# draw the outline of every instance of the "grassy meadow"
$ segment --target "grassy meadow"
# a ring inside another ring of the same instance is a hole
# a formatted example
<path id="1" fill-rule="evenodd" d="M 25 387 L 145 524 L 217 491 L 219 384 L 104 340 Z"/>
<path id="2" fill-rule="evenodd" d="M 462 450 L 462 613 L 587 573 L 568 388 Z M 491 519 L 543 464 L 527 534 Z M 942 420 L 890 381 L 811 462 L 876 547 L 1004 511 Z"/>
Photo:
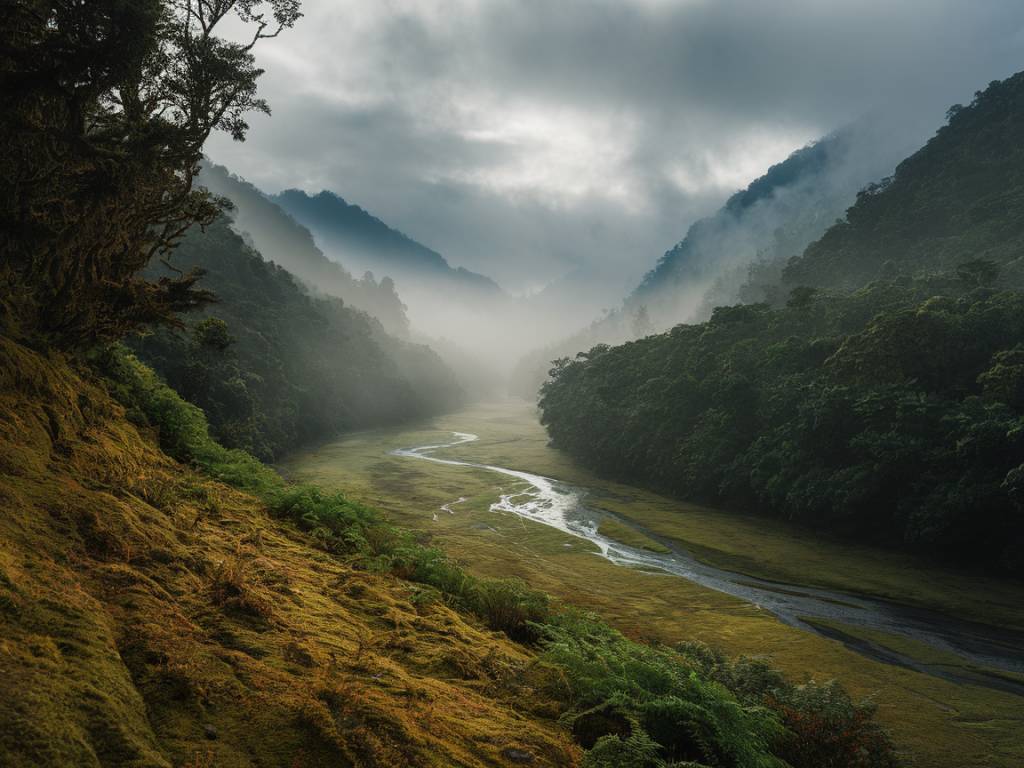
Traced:
<path id="1" fill-rule="evenodd" d="M 901 554 L 821 540 L 777 522 L 707 509 L 596 478 L 550 447 L 531 405 L 515 402 L 476 406 L 414 426 L 357 433 L 293 456 L 280 467 L 291 478 L 344 489 L 349 495 L 387 512 L 396 523 L 415 530 L 459 559 L 473 573 L 484 576 L 517 576 L 561 599 L 595 610 L 630 637 L 663 641 L 700 640 L 731 654 L 766 657 L 796 680 L 838 678 L 855 696 L 872 698 L 910 765 L 967 768 L 1016 768 L 1024 763 L 1024 700 L 1011 694 L 946 680 L 864 658 L 837 641 L 786 626 L 757 607 L 675 577 L 616 566 L 597 556 L 589 543 L 514 515 L 492 512 L 489 505 L 516 487 L 516 480 L 485 471 L 388 455 L 392 449 L 444 442 L 452 431 L 477 433 L 480 440 L 442 451 L 437 455 L 540 473 L 589 489 L 588 502 L 636 521 L 659 535 L 677 540 L 699 557 L 716 566 L 771 579 L 873 595 L 943 611 L 957 617 L 1024 629 L 1024 587 L 927 565 Z M 928 646 L 875 637 L 926 663 L 935 663 Z M 601 533 L 638 546 L 633 530 L 612 524 Z"/>

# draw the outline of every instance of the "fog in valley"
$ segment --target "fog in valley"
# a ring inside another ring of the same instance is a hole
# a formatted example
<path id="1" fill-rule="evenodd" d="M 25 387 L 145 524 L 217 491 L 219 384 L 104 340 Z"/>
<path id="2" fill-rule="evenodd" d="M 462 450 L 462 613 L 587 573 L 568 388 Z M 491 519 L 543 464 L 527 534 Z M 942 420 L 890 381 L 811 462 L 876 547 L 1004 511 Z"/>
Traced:
<path id="1" fill-rule="evenodd" d="M 801 23 L 780 25 L 760 3 L 567 3 L 545 10 L 545 24 L 524 23 L 535 12 L 512 2 L 479 4 L 466 1 L 347 6 L 315 1 L 305 4 L 306 22 L 284 46 L 272 41 L 260 53 L 268 65 L 265 87 L 274 107 L 303 120 L 253 120 L 258 129 L 244 145 L 214 136 L 207 155 L 268 194 L 313 234 L 318 249 L 355 279 L 389 280 L 406 310 L 410 337 L 430 344 L 493 384 L 507 379 L 525 355 L 580 350 L 707 317 L 714 305 L 765 299 L 750 283 L 750 264 L 767 274 L 815 239 L 853 202 L 859 189 L 892 173 L 897 162 L 928 139 L 950 104 L 969 100 L 977 85 L 1012 71 L 1020 44 L 1013 31 L 1014 4 L 995 3 L 987 14 L 974 14 L 964 3 L 870 3 L 853 11 L 797 1 L 786 14 Z M 302 275 L 316 290 L 347 296 L 336 278 Z M 766 178 L 769 169 L 818 141 L 818 149 Z M 398 327 L 393 304 L 380 318 L 392 331 Z M 290 257 L 269 247 L 266 257 L 286 265 Z M 763 176 L 762 183 L 725 206 L 732 196 Z M 337 210 L 319 204 L 328 191 Z M 377 304 L 351 300 L 371 312 Z"/>

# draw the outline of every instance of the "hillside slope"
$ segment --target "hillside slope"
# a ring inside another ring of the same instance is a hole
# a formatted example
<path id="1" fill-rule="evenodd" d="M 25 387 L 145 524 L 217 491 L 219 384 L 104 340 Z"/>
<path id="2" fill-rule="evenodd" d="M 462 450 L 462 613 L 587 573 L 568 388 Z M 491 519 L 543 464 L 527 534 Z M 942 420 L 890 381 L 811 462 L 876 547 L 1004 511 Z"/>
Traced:
<path id="1" fill-rule="evenodd" d="M 310 232 L 254 186 L 220 166 L 205 162 L 198 182 L 215 194 L 229 199 L 234 207 L 230 214 L 233 228 L 249 240 L 250 244 L 267 259 L 285 268 L 316 292 L 340 298 L 352 306 L 368 313 L 377 319 L 390 334 L 405 338 L 410 330 L 405 308 L 395 290 L 393 281 L 382 273 L 379 280 L 367 275 L 357 280 L 340 264 L 327 258 L 316 245 Z"/>
<path id="2" fill-rule="evenodd" d="M 812 527 L 1016 575 L 1024 574 L 1024 432 L 1024 299 L 1019 268 L 1021 217 L 1013 201 L 1024 199 L 1020 130 L 1024 123 L 1024 76 L 1017 75 L 982 92 L 970 107 L 953 111 L 950 123 L 922 151 L 900 166 L 894 181 L 863 193 L 849 215 L 788 265 L 779 292 L 789 297 L 781 307 L 760 303 L 716 308 L 709 320 L 613 348 L 600 345 L 575 360 L 562 361 L 542 390 L 543 417 L 555 444 L 605 473 L 645 483 L 687 498 L 788 518 Z"/>
<path id="3" fill-rule="evenodd" d="M 628 311 L 646 305 L 657 331 L 678 323 L 706 319 L 714 306 L 733 303 L 742 296 L 739 289 L 751 268 L 762 268 L 800 253 L 830 227 L 855 200 L 858 191 L 890 170 L 923 140 L 915 123 L 908 124 L 885 114 L 871 114 L 796 151 L 729 198 L 718 212 L 691 225 L 684 239 L 664 255 L 625 302 Z"/>
<path id="4" fill-rule="evenodd" d="M 310 296 L 289 273 L 253 252 L 222 218 L 202 231 L 190 230 L 175 252 L 173 265 L 180 270 L 203 269 L 199 285 L 217 295 L 217 302 L 186 316 L 188 334 L 161 328 L 133 340 L 133 347 L 177 390 L 204 409 L 220 441 L 270 460 L 297 446 L 344 431 L 438 413 L 458 403 L 463 394 L 453 374 L 430 348 L 388 335 L 376 319 L 329 296 Z M 162 264 L 153 264 L 147 273 L 155 277 L 168 272 Z"/>
<path id="5" fill-rule="evenodd" d="M 308 537 L 269 517 L 259 501 L 171 461 L 132 424 L 91 373 L 73 370 L 58 356 L 45 357 L 0 337 L 0 498 L 6 511 L 0 524 L 0 607 L 4 625 L 0 670 L 6 694 L 0 701 L 0 755 L 10 768 L 50 766 L 278 766 L 363 765 L 508 766 L 508 755 L 529 754 L 534 765 L 573 765 L 576 751 L 554 724 L 504 696 L 502 682 L 530 662 L 529 654 L 500 635 L 474 627 L 441 603 L 419 600 L 412 584 L 358 570 L 312 546 Z"/>
<path id="6" fill-rule="evenodd" d="M 1002 81 L 994 82 L 969 105 L 950 108 L 947 122 L 924 147 L 898 165 L 894 175 L 864 191 L 843 220 L 786 266 L 784 278 L 786 284 L 851 290 L 874 279 L 900 274 L 915 275 L 950 269 L 973 259 L 985 259 L 1001 267 L 1002 275 L 1019 284 L 1024 276 L 1021 254 L 1024 250 L 1024 71 Z"/>

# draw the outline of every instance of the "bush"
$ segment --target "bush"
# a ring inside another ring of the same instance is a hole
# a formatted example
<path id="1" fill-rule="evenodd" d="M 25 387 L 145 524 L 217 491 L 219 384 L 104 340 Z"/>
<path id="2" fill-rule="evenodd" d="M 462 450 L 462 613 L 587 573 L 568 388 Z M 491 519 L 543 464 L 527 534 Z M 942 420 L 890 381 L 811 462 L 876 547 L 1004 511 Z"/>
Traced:
<path id="1" fill-rule="evenodd" d="M 773 751 L 794 768 L 819 768 L 823 766 L 850 768 L 893 768 L 898 764 L 889 735 L 873 720 L 877 708 L 870 702 L 854 702 L 835 681 L 819 684 L 812 682 L 797 686 L 786 680 L 783 675 L 763 661 L 743 658 L 732 661 L 700 643 L 684 643 L 675 647 L 677 651 L 688 658 L 701 676 L 719 683 L 729 689 L 740 701 L 752 705 L 763 705 L 776 714 L 785 729 L 774 743 Z"/>
<path id="2" fill-rule="evenodd" d="M 276 491 L 269 501 L 270 510 L 275 516 L 292 521 L 301 529 L 310 533 L 325 549 L 335 552 L 358 552 L 372 554 L 369 531 L 386 525 L 373 510 L 350 500 L 342 493 L 328 493 L 319 488 L 311 486 L 292 486 Z"/>
<path id="3" fill-rule="evenodd" d="M 524 642 L 532 642 L 540 638 L 540 626 L 551 619 L 550 602 L 547 594 L 530 588 L 523 582 L 517 579 L 482 579 L 475 582 L 468 595 L 468 603 L 471 610 L 481 616 L 492 629 L 505 632 L 510 638 Z"/>
<path id="4" fill-rule="evenodd" d="M 719 683 L 699 676 L 691 659 L 668 647 L 651 647 L 630 641 L 592 616 L 566 612 L 544 627 L 545 658 L 564 671 L 574 703 L 566 718 L 574 727 L 581 718 L 587 718 L 588 741 L 593 740 L 598 756 L 594 765 L 612 765 L 617 758 L 625 765 L 656 766 L 668 764 L 662 761 L 689 761 L 726 768 L 779 768 L 783 765 L 771 749 L 784 732 L 778 717 L 762 706 L 740 701 Z M 629 722 L 631 733 L 623 740 L 623 722 Z M 604 734 L 597 729 L 603 721 L 608 731 Z M 602 719 L 593 719 L 596 711 L 602 711 Z M 652 743 L 660 747 L 656 755 L 651 747 Z M 582 729 L 573 727 L 579 737 Z"/>
<path id="5" fill-rule="evenodd" d="M 205 414 L 200 409 L 185 400 L 159 379 L 153 371 L 139 361 L 122 346 L 115 345 L 98 352 L 92 361 L 106 375 L 114 397 L 126 407 L 136 423 L 156 428 L 161 449 L 180 461 L 196 466 L 214 478 L 239 489 L 251 492 L 265 499 L 284 488 L 284 481 L 272 470 L 244 451 L 226 449 L 211 438 Z"/>
<path id="6" fill-rule="evenodd" d="M 666 764 L 659 756 L 660 746 L 644 733 L 630 735 L 624 740 L 618 736 L 610 735 L 602 737 L 586 755 L 582 764 L 583 768 L 663 768 Z"/>

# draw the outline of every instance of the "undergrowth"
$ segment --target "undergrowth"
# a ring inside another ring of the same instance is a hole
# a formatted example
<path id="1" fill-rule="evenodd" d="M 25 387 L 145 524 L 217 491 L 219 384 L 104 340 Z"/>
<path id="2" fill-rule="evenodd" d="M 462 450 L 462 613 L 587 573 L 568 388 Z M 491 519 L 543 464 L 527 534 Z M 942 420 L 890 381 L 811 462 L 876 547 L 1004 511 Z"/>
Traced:
<path id="1" fill-rule="evenodd" d="M 539 636 L 537 627 L 552 616 L 548 596 L 515 579 L 482 579 L 470 575 L 439 549 L 418 544 L 410 532 L 397 528 L 381 518 L 376 511 L 337 492 L 328 492 L 316 486 L 289 484 L 279 474 L 246 452 L 222 447 L 210 435 L 204 411 L 184 400 L 127 350 L 115 345 L 97 354 L 93 361 L 110 381 L 113 395 L 127 408 L 127 417 L 138 425 L 155 429 L 161 448 L 176 459 L 196 467 L 224 483 L 259 496 L 273 516 L 290 521 L 309 534 L 324 549 L 336 555 L 349 556 L 368 569 L 391 572 L 402 578 L 436 588 L 452 605 L 479 616 L 492 628 L 522 642 L 535 642 Z"/>
<path id="2" fill-rule="evenodd" d="M 702 645 L 652 646 L 630 641 L 596 617 L 554 604 L 548 596 L 518 580 L 472 577 L 441 550 L 418 543 L 411 533 L 391 525 L 374 510 L 339 493 L 285 482 L 277 473 L 244 451 L 226 449 L 211 439 L 204 413 L 184 400 L 121 346 L 98 353 L 93 361 L 109 380 L 113 393 L 136 424 L 154 429 L 165 452 L 225 483 L 258 496 L 275 517 L 295 523 L 327 551 L 368 570 L 382 571 L 425 586 L 423 600 L 436 593 L 452 606 L 480 617 L 488 627 L 541 650 L 538 664 L 551 672 L 542 678 L 554 698 L 565 703 L 564 722 L 587 752 L 583 766 L 594 768 L 892 768 L 898 764 L 886 733 L 874 722 L 872 706 L 853 702 L 836 683 L 793 685 L 763 662 L 742 659 L 732 662 Z M 240 560 L 217 579 L 223 600 L 232 600 L 245 577 Z"/>

